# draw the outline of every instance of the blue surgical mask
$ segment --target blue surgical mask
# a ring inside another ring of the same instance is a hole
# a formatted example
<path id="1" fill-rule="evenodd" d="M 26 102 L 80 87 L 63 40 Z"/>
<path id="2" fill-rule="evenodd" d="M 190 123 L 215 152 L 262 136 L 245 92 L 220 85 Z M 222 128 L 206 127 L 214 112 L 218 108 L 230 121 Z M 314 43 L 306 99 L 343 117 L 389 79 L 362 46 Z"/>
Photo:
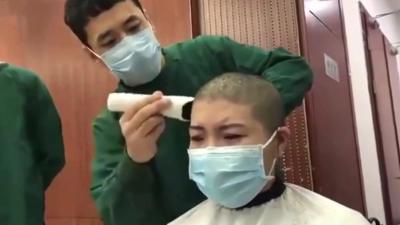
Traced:
<path id="1" fill-rule="evenodd" d="M 160 45 L 155 36 L 151 28 L 147 28 L 137 33 L 137 34 L 125 37 L 122 41 L 112 48 L 104 53 L 101 57 L 105 63 L 113 73 L 127 85 L 132 87 L 144 84 L 152 81 L 159 75 L 162 65 L 162 54 Z"/>
<path id="2" fill-rule="evenodd" d="M 232 146 L 220 147 L 209 147 L 201 149 L 189 149 L 189 177 L 195 182 L 200 190 L 210 199 L 227 208 L 236 208 L 244 206 L 257 196 L 268 183 L 273 180 L 272 172 L 275 165 L 276 159 L 272 160 L 274 164 L 270 165 L 268 175 L 266 173 L 263 156 L 264 149 L 271 143 L 278 132 L 274 133 L 265 145 Z"/>

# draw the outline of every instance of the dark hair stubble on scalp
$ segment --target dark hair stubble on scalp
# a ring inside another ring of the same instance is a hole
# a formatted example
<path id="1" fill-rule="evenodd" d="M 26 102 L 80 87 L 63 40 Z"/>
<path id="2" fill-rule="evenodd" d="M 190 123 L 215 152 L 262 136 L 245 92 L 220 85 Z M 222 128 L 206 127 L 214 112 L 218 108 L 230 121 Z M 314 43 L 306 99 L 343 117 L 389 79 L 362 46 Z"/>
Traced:
<path id="1" fill-rule="evenodd" d="M 200 89 L 195 98 L 195 102 L 204 99 L 208 100 L 223 99 L 234 103 L 248 105 L 250 106 L 254 118 L 261 123 L 266 130 L 272 133 L 279 127 L 284 124 L 285 114 L 283 102 L 279 93 L 271 83 L 259 76 L 237 73 L 227 73 L 217 77 L 210 81 Z"/>

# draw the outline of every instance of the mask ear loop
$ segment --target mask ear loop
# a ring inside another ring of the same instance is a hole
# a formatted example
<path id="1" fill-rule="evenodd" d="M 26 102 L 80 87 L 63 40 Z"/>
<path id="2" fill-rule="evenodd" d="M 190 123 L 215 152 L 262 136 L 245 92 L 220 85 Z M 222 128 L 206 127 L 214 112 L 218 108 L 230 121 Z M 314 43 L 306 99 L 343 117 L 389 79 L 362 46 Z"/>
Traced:
<path id="1" fill-rule="evenodd" d="M 279 130 L 279 127 L 272 135 L 268 141 L 264 144 L 262 148 L 263 150 L 271 144 L 276 137 Z M 269 172 L 267 176 L 271 176 L 275 167 L 277 161 L 276 157 L 273 161 L 273 162 L 270 168 L 269 167 Z"/>
<path id="2" fill-rule="evenodd" d="M 111 72 L 112 70 L 112 69 L 103 59 L 103 57 L 98 54 L 91 49 L 87 47 L 84 47 L 89 51 L 90 51 L 93 55 L 97 57 L 97 60 L 101 61 Z"/>
<path id="3" fill-rule="evenodd" d="M 277 160 L 276 157 L 273 161 L 273 162 L 269 170 L 268 176 L 272 176 L 272 174 L 274 171 Z"/>
<path id="4" fill-rule="evenodd" d="M 268 141 L 262 146 L 262 149 L 264 149 L 270 145 L 277 135 L 277 134 L 279 130 L 279 127 L 272 135 Z"/>
<path id="5" fill-rule="evenodd" d="M 111 69 L 108 65 L 103 59 L 102 56 L 101 56 L 88 47 L 85 46 L 84 48 L 85 48 L 89 51 L 96 57 L 98 58 L 95 60 L 98 60 L 105 64 L 107 68 L 111 71 Z"/>
<path id="6" fill-rule="evenodd" d="M 102 60 L 102 57 L 95 52 L 93 50 L 86 46 L 82 47 L 87 49 L 86 50 L 90 51 L 90 52 L 100 60 Z"/>

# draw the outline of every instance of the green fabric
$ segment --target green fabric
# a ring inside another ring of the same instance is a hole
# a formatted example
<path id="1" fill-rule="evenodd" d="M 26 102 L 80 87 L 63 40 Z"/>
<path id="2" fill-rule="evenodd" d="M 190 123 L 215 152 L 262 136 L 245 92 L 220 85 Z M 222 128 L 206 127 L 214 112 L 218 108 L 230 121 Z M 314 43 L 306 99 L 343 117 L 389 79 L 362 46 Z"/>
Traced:
<path id="1" fill-rule="evenodd" d="M 0 189 L 0 225 L 44 225 L 44 192 L 64 164 L 64 153 L 60 120 L 57 112 L 48 91 L 36 75 L 28 71 L 8 65 L 1 65 L 0 70 L 0 178 L 1 182 Z"/>
<path id="2" fill-rule="evenodd" d="M 189 140 L 188 131 L 188 123 L 167 119 L 167 126 L 158 143 L 159 150 L 157 155 L 150 163 L 142 164 L 135 163 L 128 158 L 118 122 L 120 115 L 105 110 L 95 120 L 93 129 L 96 145 L 96 152 L 92 167 L 93 174 L 92 187 L 91 191 L 97 206 L 106 225 L 163 225 L 179 216 L 200 202 L 205 198 L 188 177 L 188 162 L 187 149 Z M 280 92 L 283 97 L 287 113 L 291 112 L 295 107 L 301 104 L 304 97 L 312 82 L 312 72 L 302 57 L 293 55 L 282 49 L 277 49 L 270 51 L 237 43 L 226 37 L 203 36 L 190 41 L 180 43 L 164 49 L 166 64 L 159 77 L 150 83 L 139 87 L 130 88 L 120 84 L 117 91 L 149 94 L 156 90 L 160 90 L 167 95 L 175 95 L 194 96 L 201 86 L 211 79 L 225 72 L 240 72 L 261 75 L 274 84 Z"/>

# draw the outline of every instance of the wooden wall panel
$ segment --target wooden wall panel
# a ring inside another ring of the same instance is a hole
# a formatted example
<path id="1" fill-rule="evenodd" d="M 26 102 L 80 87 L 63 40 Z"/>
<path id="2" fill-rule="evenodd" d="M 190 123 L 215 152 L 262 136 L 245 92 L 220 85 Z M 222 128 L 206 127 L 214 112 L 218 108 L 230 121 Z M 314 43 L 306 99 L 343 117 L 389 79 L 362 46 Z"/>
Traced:
<path id="1" fill-rule="evenodd" d="M 47 194 L 47 210 L 46 214 L 48 225 L 99 225 L 100 221 L 89 193 L 90 179 L 90 162 L 94 153 L 91 129 L 91 123 L 93 119 L 105 105 L 107 94 L 115 88 L 116 80 L 102 65 L 91 60 L 82 50 L 79 42 L 63 23 L 64 1 L 46 0 L 0 0 L 0 59 L 35 71 L 46 83 L 55 101 L 57 107 L 62 118 L 67 164 L 50 188 Z M 143 0 L 144 5 L 148 8 L 148 13 L 153 20 L 153 24 L 156 28 L 158 37 L 164 45 L 191 38 L 190 15 L 190 6 L 188 0 L 171 0 L 167 1 L 149 0 Z"/>
<path id="2" fill-rule="evenodd" d="M 297 20 L 297 9 L 295 0 L 222 0 L 199 0 L 200 8 L 200 12 L 201 30 L 202 34 L 222 35 L 229 36 L 233 39 L 240 42 L 257 46 L 267 49 L 278 47 L 283 47 L 295 53 L 300 53 L 299 38 L 299 26 Z M 284 159 L 284 165 L 287 170 L 285 174 L 287 181 L 312 189 L 312 181 L 308 140 L 305 111 L 303 106 L 295 110 L 287 120 L 291 130 L 292 134 L 290 145 L 285 154 Z"/>
<path id="3" fill-rule="evenodd" d="M 191 37 L 192 32 L 191 19 L 191 7 L 190 0 L 170 0 L 166 1 L 160 0 L 141 0 L 147 14 L 155 27 L 156 33 L 162 45 L 169 45 L 169 44 L 181 41 L 186 40 Z"/>

